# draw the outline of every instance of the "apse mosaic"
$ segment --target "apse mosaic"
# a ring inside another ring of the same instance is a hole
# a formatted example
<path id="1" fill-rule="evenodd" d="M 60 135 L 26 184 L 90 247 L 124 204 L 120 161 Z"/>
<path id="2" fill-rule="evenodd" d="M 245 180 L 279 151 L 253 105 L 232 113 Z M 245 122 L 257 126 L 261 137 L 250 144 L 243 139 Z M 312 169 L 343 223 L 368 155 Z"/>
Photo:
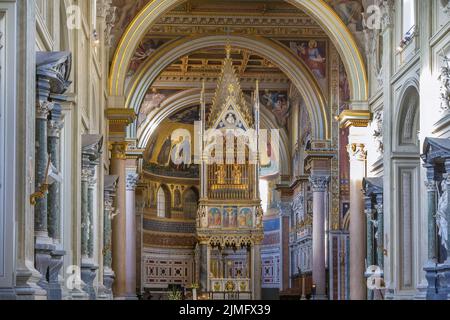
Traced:
<path id="1" fill-rule="evenodd" d="M 144 166 L 146 170 L 159 175 L 184 178 L 199 178 L 199 166 L 193 163 L 193 126 L 168 120 L 163 122 L 158 129 L 158 133 L 151 137 L 149 145 L 146 152 L 146 156 Z"/>
<path id="2" fill-rule="evenodd" d="M 196 106 L 186 109 L 185 109 L 170 116 L 169 115 L 169 120 L 175 122 L 177 122 L 186 124 L 190 124 L 194 125 L 195 121 L 200 121 L 199 112 L 200 114 L 200 106 Z"/>

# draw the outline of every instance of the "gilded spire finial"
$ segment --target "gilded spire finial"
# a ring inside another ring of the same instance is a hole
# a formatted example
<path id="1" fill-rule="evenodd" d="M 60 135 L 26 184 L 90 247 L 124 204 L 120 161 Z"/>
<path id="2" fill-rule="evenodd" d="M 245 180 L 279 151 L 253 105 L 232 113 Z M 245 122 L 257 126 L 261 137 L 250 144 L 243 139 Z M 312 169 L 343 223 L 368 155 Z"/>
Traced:
<path id="1" fill-rule="evenodd" d="M 231 55 L 231 48 L 232 50 L 231 44 L 229 39 L 227 40 L 226 49 L 226 53 L 227 59 L 230 59 Z"/>

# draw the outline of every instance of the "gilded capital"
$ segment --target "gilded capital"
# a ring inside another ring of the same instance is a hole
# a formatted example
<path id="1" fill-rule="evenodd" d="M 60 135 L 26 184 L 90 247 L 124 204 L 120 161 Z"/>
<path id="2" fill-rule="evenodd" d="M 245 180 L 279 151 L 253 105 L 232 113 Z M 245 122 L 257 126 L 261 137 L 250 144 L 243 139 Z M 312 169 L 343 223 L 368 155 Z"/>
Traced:
<path id="1" fill-rule="evenodd" d="M 111 159 L 125 160 L 127 158 L 126 154 L 128 143 L 128 142 L 123 141 L 121 142 L 111 142 L 109 145 L 109 149 L 111 152 Z"/>

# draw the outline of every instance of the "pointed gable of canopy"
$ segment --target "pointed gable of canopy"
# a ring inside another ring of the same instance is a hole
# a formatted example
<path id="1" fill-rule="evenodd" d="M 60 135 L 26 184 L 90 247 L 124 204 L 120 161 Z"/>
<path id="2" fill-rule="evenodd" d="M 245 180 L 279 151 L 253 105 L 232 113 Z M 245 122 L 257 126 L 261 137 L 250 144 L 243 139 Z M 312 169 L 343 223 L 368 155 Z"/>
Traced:
<path id="1" fill-rule="evenodd" d="M 231 111 L 231 116 L 228 120 L 238 123 L 241 121 L 244 123 L 235 126 L 247 129 L 253 126 L 253 120 L 252 109 L 247 103 L 242 92 L 239 80 L 234 68 L 231 56 L 231 46 L 227 45 L 226 49 L 227 55 L 223 63 L 222 70 L 213 101 L 211 111 L 207 123 L 208 127 L 213 128 L 220 128 L 226 126 L 227 118 Z"/>

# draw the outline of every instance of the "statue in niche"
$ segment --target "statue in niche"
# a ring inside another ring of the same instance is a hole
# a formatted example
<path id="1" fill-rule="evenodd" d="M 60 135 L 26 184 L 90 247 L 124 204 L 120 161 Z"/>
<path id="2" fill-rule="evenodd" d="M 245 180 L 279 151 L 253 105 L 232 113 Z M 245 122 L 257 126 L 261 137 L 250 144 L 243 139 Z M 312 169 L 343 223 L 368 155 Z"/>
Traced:
<path id="1" fill-rule="evenodd" d="M 439 196 L 438 207 L 436 215 L 436 222 L 438 229 L 439 235 L 441 239 L 441 243 L 447 251 L 448 226 L 447 217 L 447 211 L 449 210 L 448 195 L 446 180 L 445 178 L 441 183 L 442 192 Z"/>
<path id="2" fill-rule="evenodd" d="M 207 228 L 208 226 L 208 220 L 207 211 L 206 207 L 202 206 L 201 205 L 198 209 L 197 216 L 198 214 L 199 226 L 201 228 Z"/>
<path id="3" fill-rule="evenodd" d="M 264 212 L 261 206 L 260 205 L 257 209 L 256 216 L 256 226 L 257 228 L 261 228 L 263 225 L 263 218 Z"/>
<path id="4" fill-rule="evenodd" d="M 220 164 L 219 169 L 215 174 L 217 179 L 217 184 L 221 184 L 221 185 L 225 184 L 226 173 L 225 168 L 222 164 L 221 166 Z"/>

